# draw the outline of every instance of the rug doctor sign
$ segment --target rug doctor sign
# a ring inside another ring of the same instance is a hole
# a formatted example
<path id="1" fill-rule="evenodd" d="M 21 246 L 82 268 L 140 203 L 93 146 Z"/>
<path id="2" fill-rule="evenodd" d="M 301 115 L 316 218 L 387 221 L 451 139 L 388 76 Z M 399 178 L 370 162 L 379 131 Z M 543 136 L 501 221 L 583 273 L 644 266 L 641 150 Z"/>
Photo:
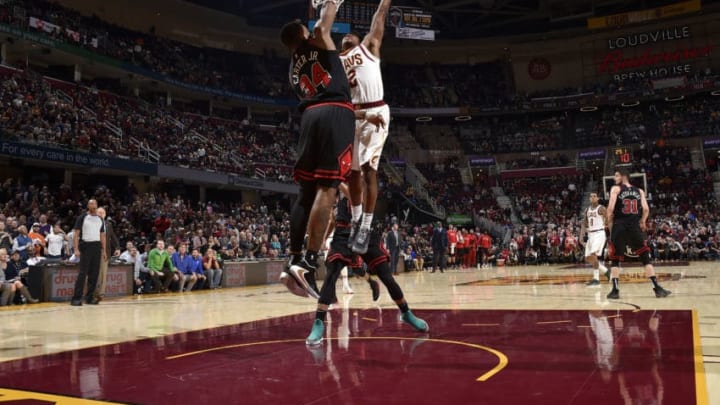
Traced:
<path id="1" fill-rule="evenodd" d="M 599 55 L 596 61 L 597 75 L 602 76 L 610 75 L 615 81 L 622 81 L 630 79 L 655 79 L 693 74 L 700 68 L 706 66 L 707 60 L 714 50 L 714 46 L 693 37 L 692 27 L 688 26 L 672 26 L 653 30 L 626 34 L 609 38 L 603 41 L 604 52 Z"/>

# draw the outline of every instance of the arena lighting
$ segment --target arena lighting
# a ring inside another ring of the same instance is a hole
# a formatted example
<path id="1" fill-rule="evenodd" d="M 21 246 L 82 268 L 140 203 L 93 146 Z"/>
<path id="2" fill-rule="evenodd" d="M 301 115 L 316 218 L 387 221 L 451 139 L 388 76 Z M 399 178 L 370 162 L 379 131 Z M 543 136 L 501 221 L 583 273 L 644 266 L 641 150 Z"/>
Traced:
<path id="1" fill-rule="evenodd" d="M 422 117 L 417 117 L 416 120 L 418 122 L 428 122 L 432 121 L 432 117 L 428 116 L 420 116 Z"/>
<path id="2" fill-rule="evenodd" d="M 588 112 L 597 111 L 598 109 L 598 107 L 594 106 L 584 106 L 580 108 L 581 113 L 582 112 Z"/>
<path id="3" fill-rule="evenodd" d="M 453 119 L 456 121 L 461 122 L 469 121 L 473 118 L 471 116 L 467 115 L 460 115 L 462 116 L 457 116 Z"/>
<path id="4" fill-rule="evenodd" d="M 633 101 L 631 102 L 624 102 L 620 105 L 623 107 L 627 107 L 626 108 L 638 106 L 641 103 L 638 101 Z"/>
<path id="5" fill-rule="evenodd" d="M 684 100 L 686 98 L 682 95 L 674 97 L 667 96 L 666 98 L 665 96 L 665 101 L 670 102 L 675 102 Z"/>
<path id="6" fill-rule="evenodd" d="M 720 96 L 720 90 L 715 90 L 710 93 L 713 96 Z"/>

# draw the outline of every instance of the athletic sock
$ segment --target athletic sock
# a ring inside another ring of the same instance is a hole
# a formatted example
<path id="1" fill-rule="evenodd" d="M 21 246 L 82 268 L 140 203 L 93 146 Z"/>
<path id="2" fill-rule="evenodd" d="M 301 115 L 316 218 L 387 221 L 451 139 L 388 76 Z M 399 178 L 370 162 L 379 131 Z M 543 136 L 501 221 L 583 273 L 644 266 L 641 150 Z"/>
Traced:
<path id="1" fill-rule="evenodd" d="M 318 267 L 317 263 L 318 257 L 318 252 L 316 251 L 312 251 L 308 250 L 305 255 L 305 258 L 308 263 L 312 266 L 316 268 Z"/>
<path id="2" fill-rule="evenodd" d="M 374 214 L 372 213 L 364 213 L 363 216 L 362 221 L 361 228 L 366 229 L 370 229 Z"/>
<path id="3" fill-rule="evenodd" d="M 599 282 L 599 277 L 600 271 L 597 269 L 596 268 L 593 272 L 593 280 L 598 280 Z"/>
<path id="4" fill-rule="evenodd" d="M 614 290 L 616 291 L 619 290 L 619 278 L 612 278 L 613 291 Z"/>
<path id="5" fill-rule="evenodd" d="M 316 319 L 318 319 L 324 322 L 325 322 L 327 313 L 326 311 L 317 309 L 319 310 L 316 311 Z"/>
<path id="6" fill-rule="evenodd" d="M 649 277 L 649 278 L 654 288 L 658 288 L 659 286 L 657 282 L 656 276 Z"/>
<path id="7" fill-rule="evenodd" d="M 398 304 L 398 306 L 400 310 L 403 314 L 409 311 L 409 307 L 407 303 L 405 302 L 401 304 Z"/>
<path id="8" fill-rule="evenodd" d="M 356 205 L 358 206 L 353 205 L 351 208 L 352 222 L 353 222 L 357 223 L 360 219 L 362 215 L 362 205 Z"/>
<path id="9" fill-rule="evenodd" d="M 300 252 L 291 252 L 290 255 L 290 263 L 291 265 L 296 264 L 300 261 L 302 260 L 302 253 Z"/>

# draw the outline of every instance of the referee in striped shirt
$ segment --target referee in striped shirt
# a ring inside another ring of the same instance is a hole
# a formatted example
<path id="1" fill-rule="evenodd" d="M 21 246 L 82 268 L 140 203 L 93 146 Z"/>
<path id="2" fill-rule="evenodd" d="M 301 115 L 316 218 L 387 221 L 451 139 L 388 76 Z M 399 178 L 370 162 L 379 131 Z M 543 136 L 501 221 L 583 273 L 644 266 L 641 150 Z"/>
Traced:
<path id="1" fill-rule="evenodd" d="M 99 301 L 94 296 L 94 292 L 96 288 L 99 275 L 101 260 L 107 260 L 106 255 L 106 238 L 104 221 L 97 213 L 98 205 L 96 199 L 89 199 L 87 206 L 87 213 L 78 217 L 74 227 L 74 236 L 73 240 L 75 257 L 80 259 L 79 267 L 80 271 L 75 285 L 74 292 L 71 303 L 74 306 L 81 306 L 86 279 L 87 279 L 87 293 L 85 296 L 86 303 L 96 305 Z"/>

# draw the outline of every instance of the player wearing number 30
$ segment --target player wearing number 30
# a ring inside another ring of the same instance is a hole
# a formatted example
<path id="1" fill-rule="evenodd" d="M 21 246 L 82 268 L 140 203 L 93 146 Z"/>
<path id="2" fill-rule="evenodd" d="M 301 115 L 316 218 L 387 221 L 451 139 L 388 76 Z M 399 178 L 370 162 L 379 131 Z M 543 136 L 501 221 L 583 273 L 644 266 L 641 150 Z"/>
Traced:
<path id="1" fill-rule="evenodd" d="M 294 294 L 318 299 L 319 295 L 315 279 L 318 256 L 339 183 L 346 180 L 351 168 L 355 118 L 369 118 L 366 113 L 356 113 L 350 101 L 350 90 L 348 81 L 331 35 L 332 26 L 341 0 L 327 0 L 322 3 L 320 15 L 312 33 L 297 20 L 285 25 L 280 34 L 282 43 L 292 52 L 289 73 L 290 83 L 300 101 L 298 107 L 302 114 L 294 177 L 301 187 L 291 213 L 290 263 L 287 270 L 281 274 L 280 280 Z M 302 254 L 305 233 L 309 235 L 306 253 Z M 375 124 L 382 124 L 382 120 L 376 120 Z"/>
<path id="2" fill-rule="evenodd" d="M 611 189 L 608 210 L 608 225 L 610 229 L 611 239 L 609 246 L 609 255 L 612 262 L 612 280 L 613 288 L 607 296 L 608 299 L 619 299 L 619 283 L 620 263 L 627 258 L 639 258 L 644 266 L 645 274 L 651 281 L 656 297 L 661 298 L 666 297 L 671 294 L 657 283 L 654 267 L 651 263 L 649 251 L 644 234 L 647 229 L 646 221 L 649 215 L 649 208 L 644 191 L 630 184 L 628 170 L 622 167 L 614 175 L 615 184 Z"/>
<path id="3" fill-rule="evenodd" d="M 384 101 L 384 91 L 380 63 L 380 50 L 384 33 L 386 17 L 391 4 L 391 0 L 382 0 L 373 18 L 369 32 L 363 39 L 357 33 L 350 33 L 343 37 L 341 58 L 349 81 L 352 99 L 356 111 L 362 111 L 371 116 L 380 115 L 386 124 L 384 128 L 378 128 L 366 120 L 360 120 L 356 122 L 351 175 L 350 180 L 350 189 L 352 204 L 352 225 L 349 243 L 354 253 L 363 254 L 367 253 L 370 236 L 370 230 L 378 193 L 377 168 L 388 133 L 388 126 L 390 118 L 390 110 Z M 363 178 L 365 183 L 365 193 L 363 194 Z"/>

